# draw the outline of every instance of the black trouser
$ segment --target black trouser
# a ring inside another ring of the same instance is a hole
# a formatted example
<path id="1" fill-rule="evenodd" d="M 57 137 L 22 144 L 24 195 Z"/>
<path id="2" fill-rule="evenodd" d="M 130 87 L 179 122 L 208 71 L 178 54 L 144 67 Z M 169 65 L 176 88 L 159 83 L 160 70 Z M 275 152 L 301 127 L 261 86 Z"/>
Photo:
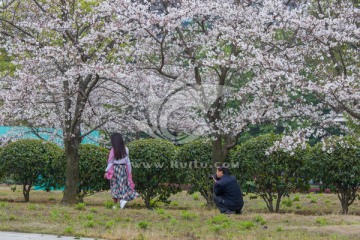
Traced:
<path id="1" fill-rule="evenodd" d="M 226 200 L 221 197 L 222 196 L 216 196 L 215 194 L 214 199 L 214 201 L 216 205 L 219 209 L 221 213 L 228 212 L 226 211 L 231 211 L 239 213 L 241 212 L 243 205 L 243 204 L 239 206 L 235 207 L 233 206 L 229 206 Z"/>

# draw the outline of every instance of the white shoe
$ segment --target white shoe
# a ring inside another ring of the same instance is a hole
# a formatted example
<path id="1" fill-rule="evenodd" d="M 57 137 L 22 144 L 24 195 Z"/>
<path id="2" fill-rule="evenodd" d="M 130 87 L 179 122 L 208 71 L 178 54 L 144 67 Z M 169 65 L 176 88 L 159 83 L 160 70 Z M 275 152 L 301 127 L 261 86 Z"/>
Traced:
<path id="1" fill-rule="evenodd" d="M 120 208 L 123 209 L 127 202 L 126 200 L 120 200 Z"/>

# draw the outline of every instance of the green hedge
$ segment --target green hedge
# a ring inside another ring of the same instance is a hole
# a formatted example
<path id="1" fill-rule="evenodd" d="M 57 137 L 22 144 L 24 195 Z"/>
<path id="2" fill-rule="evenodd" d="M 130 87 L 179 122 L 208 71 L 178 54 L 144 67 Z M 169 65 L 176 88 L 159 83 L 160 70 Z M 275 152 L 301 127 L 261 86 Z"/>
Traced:
<path id="1" fill-rule="evenodd" d="M 110 151 L 105 148 L 90 144 L 81 144 L 79 151 L 79 177 L 78 196 L 79 202 L 83 202 L 84 197 L 95 193 L 99 191 L 108 190 L 109 188 L 109 183 L 104 177 L 104 171 L 107 165 L 107 161 L 109 152 Z"/>
<path id="2" fill-rule="evenodd" d="M 176 152 L 176 147 L 171 142 L 163 140 L 153 139 L 148 139 L 144 140 L 139 140 L 131 142 L 128 146 L 130 159 L 132 163 L 133 177 L 136 186 L 135 188 L 144 200 L 147 208 L 150 208 L 150 201 L 154 199 L 157 201 L 168 202 L 168 197 L 172 194 L 180 191 L 180 184 L 182 180 L 178 177 L 180 173 L 177 169 L 173 169 L 171 165 L 174 160 Z"/>
<path id="3" fill-rule="evenodd" d="M 360 144 L 359 140 L 353 137 L 346 137 L 342 139 L 337 137 L 330 139 L 325 139 L 325 141 L 319 143 L 313 147 L 308 159 L 308 171 L 311 175 L 313 179 L 318 179 L 322 181 L 322 188 L 329 188 L 337 193 L 342 207 L 342 213 L 347 215 L 349 206 L 352 204 L 359 195 L 360 183 Z"/>
<path id="4" fill-rule="evenodd" d="M 189 193 L 199 192 L 206 200 L 208 205 L 212 205 L 213 197 L 212 199 L 214 181 L 208 178 L 211 173 L 212 159 L 211 160 L 212 150 L 212 145 L 210 141 L 202 140 L 196 140 L 198 141 L 191 142 L 184 145 L 180 148 L 176 156 L 176 163 L 183 175 L 186 184 L 190 185 Z"/>
<path id="5" fill-rule="evenodd" d="M 309 188 L 308 180 L 305 174 L 306 150 L 298 149 L 295 150 L 293 155 L 288 152 L 281 151 L 277 151 L 267 155 L 266 150 L 272 146 L 274 142 L 281 139 L 281 135 L 267 134 L 251 139 L 244 143 L 238 146 L 230 152 L 230 159 L 233 164 L 238 164 L 238 168 L 233 168 L 233 173 L 241 183 L 244 188 L 247 188 L 246 183 L 251 183 L 254 191 L 258 195 L 266 202 L 267 207 L 270 212 L 278 212 L 280 208 L 281 198 L 289 195 L 291 191 L 300 190 Z M 274 206 L 274 202 L 276 202 L 275 209 Z"/>
<path id="6" fill-rule="evenodd" d="M 12 176 L 16 182 L 20 182 L 23 186 L 23 194 L 26 202 L 29 201 L 31 188 L 34 184 L 41 185 L 46 183 L 46 187 L 57 187 L 62 180 L 61 177 L 64 170 L 63 167 L 65 163 L 64 153 L 60 147 L 53 143 L 40 140 L 19 140 L 17 141 L 6 145 L 1 153 L 0 160 L 0 172 L 4 172 L 8 176 Z"/>

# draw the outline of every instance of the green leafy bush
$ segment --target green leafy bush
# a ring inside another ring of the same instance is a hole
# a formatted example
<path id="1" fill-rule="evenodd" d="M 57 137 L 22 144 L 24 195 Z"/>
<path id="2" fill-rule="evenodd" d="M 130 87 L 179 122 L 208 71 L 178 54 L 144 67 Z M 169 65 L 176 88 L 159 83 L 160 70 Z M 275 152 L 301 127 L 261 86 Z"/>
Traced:
<path id="1" fill-rule="evenodd" d="M 328 220 L 326 218 L 320 217 L 318 219 L 317 217 L 315 221 L 317 221 L 315 222 L 322 226 L 324 226 L 328 224 Z"/>
<path id="2" fill-rule="evenodd" d="M 231 220 L 228 216 L 223 214 L 220 214 L 215 216 L 210 220 L 209 221 L 209 222 L 214 224 L 229 223 L 231 222 Z"/>
<path id="3" fill-rule="evenodd" d="M 108 229 L 114 226 L 115 224 L 115 222 L 113 221 L 108 221 L 105 225 L 107 229 Z"/>
<path id="4" fill-rule="evenodd" d="M 65 233 L 63 234 L 67 234 L 71 235 L 75 233 L 74 227 L 70 226 L 68 227 L 66 227 L 63 232 Z"/>
<path id="5" fill-rule="evenodd" d="M 214 217 L 210 222 L 211 226 L 208 228 L 216 233 L 218 233 L 228 228 L 232 225 L 232 223 L 228 217 L 229 216 L 224 216 L 226 217 Z M 222 219 L 225 221 L 218 221 Z"/>
<path id="6" fill-rule="evenodd" d="M 210 230 L 216 232 L 214 233 L 219 233 L 223 230 L 227 228 L 228 228 L 228 224 L 215 224 L 217 225 L 213 225 L 209 227 Z"/>
<path id="7" fill-rule="evenodd" d="M 360 183 L 360 142 L 356 138 L 350 137 L 341 138 L 337 137 L 326 139 L 323 142 L 319 143 L 313 147 L 308 159 L 308 170 L 311 174 L 313 179 L 320 179 L 323 183 L 321 186 L 322 190 L 329 188 L 337 193 L 342 207 L 342 213 L 347 215 L 349 207 L 359 195 Z"/>
<path id="8" fill-rule="evenodd" d="M 143 230 L 147 229 L 150 224 L 148 221 L 142 221 L 138 223 L 138 227 L 141 229 L 145 229 Z"/>
<path id="9" fill-rule="evenodd" d="M 200 193 L 205 199 L 208 205 L 213 205 L 213 186 L 214 182 L 208 178 L 211 173 L 211 169 L 210 167 L 212 163 L 211 157 L 212 153 L 212 143 L 204 140 L 198 140 L 193 142 L 188 143 L 182 146 L 179 150 L 176 157 L 176 162 L 180 168 L 180 171 L 186 172 L 184 179 L 186 184 L 190 185 L 188 192 L 191 194 L 196 192 L 200 192 Z"/>
<path id="10" fill-rule="evenodd" d="M 87 221 L 84 225 L 85 228 L 94 228 L 95 226 L 95 225 L 94 221 L 90 220 L 91 221 Z"/>
<path id="11" fill-rule="evenodd" d="M 81 144 L 79 150 L 79 173 L 78 196 L 78 201 L 83 202 L 84 197 L 91 195 L 98 191 L 109 190 L 109 183 L 104 177 L 104 171 L 107 165 L 107 161 L 109 152 L 107 149 L 94 145 L 90 144 Z"/>
<path id="12" fill-rule="evenodd" d="M 163 140 L 153 139 L 148 139 L 144 140 L 140 140 L 134 141 L 128 144 L 130 159 L 132 163 L 133 177 L 137 192 L 139 193 L 144 200 L 147 208 L 151 208 L 151 200 L 159 201 L 167 203 L 170 195 L 181 191 L 180 184 L 183 180 L 178 175 L 182 173 L 177 169 L 174 168 L 170 165 L 173 163 L 176 152 L 176 147 L 171 142 Z"/>
<path id="13" fill-rule="evenodd" d="M 193 200 L 195 201 L 199 200 L 199 195 L 196 193 L 195 193 L 191 196 L 193 196 Z"/>
<path id="14" fill-rule="evenodd" d="M 113 201 L 107 200 L 106 202 L 105 200 L 104 207 L 107 209 L 112 209 L 114 205 L 115 206 L 116 206 Z"/>
<path id="15" fill-rule="evenodd" d="M 311 197 L 310 199 L 310 203 L 317 203 L 317 197 Z"/>
<path id="16" fill-rule="evenodd" d="M 86 204 L 84 203 L 78 203 L 75 205 L 75 209 L 78 210 L 85 210 Z"/>
<path id="17" fill-rule="evenodd" d="M 23 194 L 26 202 L 28 202 L 30 198 L 30 193 L 31 187 L 35 185 L 35 184 L 43 186 L 47 188 L 54 187 L 58 187 L 63 181 L 63 175 L 65 163 L 64 153 L 60 147 L 53 143 L 40 140 L 30 140 L 19 140 L 5 146 L 0 156 L 0 172 L 5 172 L 7 176 L 12 175 L 15 181 L 21 182 L 23 186 Z"/>
<path id="18" fill-rule="evenodd" d="M 248 230 L 256 226 L 257 225 L 253 222 L 249 221 L 242 221 L 241 223 L 240 221 L 238 225 L 240 229 L 244 230 Z"/>
<path id="19" fill-rule="evenodd" d="M 293 201 L 293 202 L 300 201 L 300 194 L 299 196 L 298 194 L 294 196 Z"/>
<path id="20" fill-rule="evenodd" d="M 266 224 L 266 220 L 260 215 L 258 215 L 254 217 L 254 222 L 260 223 L 261 225 L 265 225 Z"/>
<path id="21" fill-rule="evenodd" d="M 293 203 L 293 201 L 289 198 L 285 199 L 283 199 L 282 202 L 283 205 L 287 207 L 291 207 Z"/>
<path id="22" fill-rule="evenodd" d="M 156 211 L 159 215 L 163 215 L 165 212 L 166 211 L 162 208 L 157 208 Z"/>
<path id="23" fill-rule="evenodd" d="M 279 212 L 281 200 L 282 196 L 289 196 L 290 192 L 296 190 L 308 189 L 309 185 L 304 173 L 305 161 L 305 157 L 306 150 L 296 149 L 293 154 L 282 151 L 276 151 L 266 155 L 266 150 L 272 146 L 274 142 L 281 139 L 281 136 L 272 134 L 267 134 L 251 139 L 244 143 L 238 146 L 230 152 L 230 160 L 234 165 L 238 164 L 239 167 L 233 169 L 233 173 L 242 184 L 253 180 L 254 192 L 264 200 L 270 212 Z M 276 202 L 275 209 L 274 206 L 274 202 Z"/>
<path id="24" fill-rule="evenodd" d="M 182 211 L 181 215 L 183 219 L 190 220 L 192 220 L 197 218 L 197 214 L 192 212 L 186 211 L 187 210 L 183 211 Z"/>

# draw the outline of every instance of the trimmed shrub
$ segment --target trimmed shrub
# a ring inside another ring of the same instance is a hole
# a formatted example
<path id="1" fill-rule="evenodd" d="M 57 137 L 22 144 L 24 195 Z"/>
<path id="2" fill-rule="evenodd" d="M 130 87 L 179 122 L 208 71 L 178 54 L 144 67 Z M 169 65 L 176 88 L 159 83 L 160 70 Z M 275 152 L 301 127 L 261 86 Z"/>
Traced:
<path id="1" fill-rule="evenodd" d="M 84 197 L 91 195 L 98 191 L 109 190 L 109 184 L 108 180 L 104 179 L 104 171 L 107 165 L 107 162 L 109 151 L 105 148 L 90 144 L 81 144 L 79 150 L 79 174 L 78 197 L 78 201 L 83 202 Z"/>
<path id="2" fill-rule="evenodd" d="M 23 186 L 23 193 L 25 201 L 28 202 L 30 197 L 30 193 L 31 187 L 35 184 L 47 187 L 58 187 L 62 180 L 61 177 L 63 175 L 65 160 L 63 150 L 54 143 L 39 140 L 26 139 L 28 140 L 19 140 L 5 146 L 0 157 L 0 164 L 1 172 L 5 172 L 7 176 L 11 174 L 15 181 L 21 182 Z"/>
<path id="3" fill-rule="evenodd" d="M 342 207 L 342 213 L 347 215 L 349 207 L 359 195 L 360 183 L 360 142 L 356 138 L 350 137 L 341 138 L 337 137 L 324 140 L 313 147 L 308 159 L 308 170 L 311 174 L 313 179 L 318 179 L 322 181 L 321 189 L 324 191 L 327 187 L 328 188 L 337 193 Z"/>
<path id="4" fill-rule="evenodd" d="M 148 139 L 144 140 L 140 140 L 134 141 L 128 144 L 130 159 L 132 163 L 133 175 L 133 179 L 135 183 L 137 191 L 144 200 L 147 208 L 151 208 L 151 200 L 165 202 L 169 202 L 168 197 L 172 194 L 181 191 L 180 184 L 182 180 L 179 176 L 179 172 L 178 169 L 172 168 L 171 164 L 173 163 L 176 152 L 176 147 L 171 142 L 163 140 L 153 139 Z"/>
<path id="5" fill-rule="evenodd" d="M 274 142 L 282 138 L 278 135 L 270 134 L 268 135 L 263 135 L 252 139 L 238 146 L 230 152 L 230 160 L 234 163 L 239 164 L 239 168 L 234 168 L 233 173 L 240 181 L 242 183 L 252 181 L 253 183 L 255 193 L 263 199 L 266 203 L 267 207 L 270 212 L 279 212 L 281 204 L 281 198 L 284 196 L 289 196 L 290 192 L 297 190 L 308 189 L 309 185 L 304 173 L 306 150 L 296 149 L 293 155 L 287 152 L 277 151 L 267 155 L 266 150 L 274 144 Z M 274 206 L 274 202 L 276 201 L 275 209 Z"/>
<path id="6" fill-rule="evenodd" d="M 178 167 L 179 171 L 183 172 L 184 176 L 185 183 L 190 185 L 190 188 L 188 189 L 189 195 L 195 192 L 199 192 L 204 197 L 206 201 L 209 206 L 213 204 L 213 187 L 214 181 L 208 178 L 211 173 L 211 166 L 212 162 L 211 158 L 212 150 L 212 143 L 204 140 L 196 140 L 198 141 L 191 142 L 184 145 L 178 150 L 176 158 L 176 166 Z"/>

